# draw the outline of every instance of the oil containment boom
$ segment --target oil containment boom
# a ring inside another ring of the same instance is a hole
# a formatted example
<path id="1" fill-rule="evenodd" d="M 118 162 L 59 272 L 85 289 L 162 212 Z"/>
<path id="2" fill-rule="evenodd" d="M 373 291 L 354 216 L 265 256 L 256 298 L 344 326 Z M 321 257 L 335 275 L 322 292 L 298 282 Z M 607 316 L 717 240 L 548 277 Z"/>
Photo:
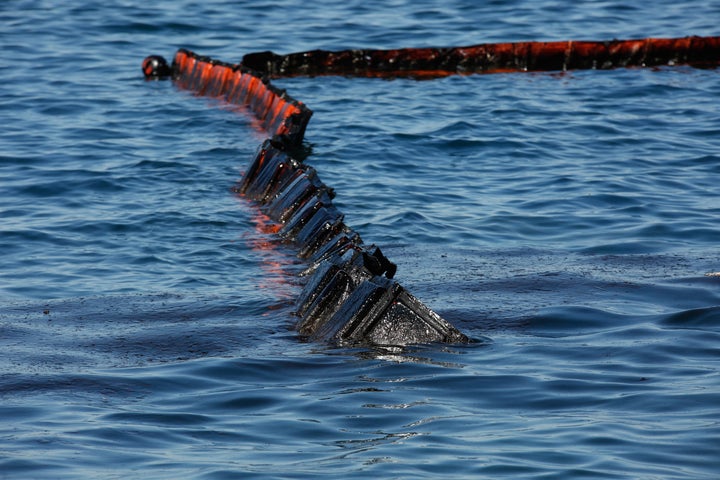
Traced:
<path id="1" fill-rule="evenodd" d="M 270 52 L 249 53 L 237 64 L 227 63 L 183 49 L 178 50 L 170 66 L 160 55 L 148 56 L 141 65 L 146 79 L 172 78 L 178 87 L 248 108 L 268 135 L 253 157 L 239 187 L 239 193 L 257 205 L 261 212 L 275 222 L 277 235 L 297 248 L 299 257 L 307 261 L 304 287 L 296 301 L 297 331 L 309 339 L 344 345 L 398 346 L 430 342 L 467 343 L 469 338 L 410 293 L 394 279 L 397 268 L 376 245 L 364 243 L 359 234 L 344 222 L 344 216 L 333 203 L 334 190 L 322 182 L 317 171 L 296 156 L 313 112 L 308 107 L 272 84 L 270 79 L 290 76 L 345 75 L 349 76 L 434 78 L 448 75 L 524 71 L 553 71 L 683 65 L 705 68 L 717 67 L 720 62 L 720 37 L 685 37 L 670 39 L 653 38 L 633 40 L 496 43 L 460 47 L 377 50 L 364 49 L 337 51 L 318 50 L 280 55 Z"/>
<path id="2" fill-rule="evenodd" d="M 492 43 L 458 47 L 432 48 L 408 48 L 384 50 L 372 49 L 361 49 L 337 51 L 317 50 L 280 55 L 268 51 L 247 54 L 243 57 L 242 64 L 270 77 L 337 75 L 376 77 L 439 77 L 459 74 L 498 73 L 516 71 L 561 71 L 581 69 L 606 69 L 622 67 L 650 67 L 681 64 L 702 67 L 717 66 L 720 56 L 720 37 L 706 37 L 690 36 L 682 38 L 649 38 L 632 40 Z"/>

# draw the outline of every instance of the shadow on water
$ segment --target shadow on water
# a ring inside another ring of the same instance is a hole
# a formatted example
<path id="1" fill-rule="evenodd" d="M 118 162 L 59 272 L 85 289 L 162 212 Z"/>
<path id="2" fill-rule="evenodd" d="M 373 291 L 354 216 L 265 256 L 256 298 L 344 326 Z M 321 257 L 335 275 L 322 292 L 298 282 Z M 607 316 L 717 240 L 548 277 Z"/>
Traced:
<path id="1" fill-rule="evenodd" d="M 263 302 L 254 297 L 251 302 L 236 298 L 174 294 L 137 294 L 133 295 L 116 295 L 37 302 L 15 303 L 0 309 L 0 336 L 3 340 L 2 370 L 29 373 L 48 373 L 112 367 L 126 367 L 180 361 L 212 356 L 230 356 L 259 342 L 267 343 L 267 338 L 279 333 L 286 333 L 287 325 L 267 319 L 274 312 L 282 313 L 288 306 L 271 299 Z"/>
<path id="2" fill-rule="evenodd" d="M 442 315 L 471 336 L 495 335 L 510 331 L 543 336 L 570 336 L 611 330 L 650 320 L 668 326 L 683 323 L 717 324 L 720 304 L 720 278 L 706 275 L 718 266 L 719 259 L 703 253 L 683 252 L 652 254 L 592 254 L 527 248 L 519 249 L 442 249 L 433 245 L 422 249 L 397 246 L 388 250 L 388 255 L 402 259 L 401 271 L 415 271 L 411 287 Z"/>

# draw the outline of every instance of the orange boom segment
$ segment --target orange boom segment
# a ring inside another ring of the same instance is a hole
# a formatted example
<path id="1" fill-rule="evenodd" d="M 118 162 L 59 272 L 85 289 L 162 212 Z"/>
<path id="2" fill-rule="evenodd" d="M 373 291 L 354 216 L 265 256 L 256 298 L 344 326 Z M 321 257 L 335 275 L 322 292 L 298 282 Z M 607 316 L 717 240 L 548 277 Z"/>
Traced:
<path id="1" fill-rule="evenodd" d="M 272 137 L 281 137 L 282 141 L 290 145 L 297 145 L 301 143 L 312 112 L 300 102 L 291 98 L 283 91 L 276 88 L 254 71 L 241 65 L 226 63 L 200 56 L 188 50 L 182 49 L 176 53 L 173 63 L 173 77 L 179 87 L 191 90 L 199 94 L 222 98 L 227 102 L 248 107 Z"/>
<path id="2" fill-rule="evenodd" d="M 197 64 L 190 83 L 189 88 L 196 91 L 198 94 L 203 95 L 208 83 L 210 71 L 212 70 L 213 65 L 206 61 L 201 60 Z"/>
<path id="3" fill-rule="evenodd" d="M 216 97 L 225 96 L 226 94 L 225 87 L 226 89 L 226 82 L 232 73 L 232 69 L 223 64 L 217 64 L 213 66 L 208 83 L 204 92 L 206 95 Z"/>

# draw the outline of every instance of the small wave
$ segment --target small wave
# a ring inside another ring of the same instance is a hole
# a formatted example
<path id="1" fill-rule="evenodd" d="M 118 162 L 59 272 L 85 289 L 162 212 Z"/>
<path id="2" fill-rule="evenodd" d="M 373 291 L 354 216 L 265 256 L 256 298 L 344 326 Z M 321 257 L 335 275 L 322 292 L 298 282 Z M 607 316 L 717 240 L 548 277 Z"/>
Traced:
<path id="1" fill-rule="evenodd" d="M 666 317 L 660 322 L 663 326 L 677 328 L 686 328 L 691 329 L 700 328 L 717 329 L 720 325 L 720 306 L 710 306 L 710 307 L 691 309 L 675 313 Z"/>

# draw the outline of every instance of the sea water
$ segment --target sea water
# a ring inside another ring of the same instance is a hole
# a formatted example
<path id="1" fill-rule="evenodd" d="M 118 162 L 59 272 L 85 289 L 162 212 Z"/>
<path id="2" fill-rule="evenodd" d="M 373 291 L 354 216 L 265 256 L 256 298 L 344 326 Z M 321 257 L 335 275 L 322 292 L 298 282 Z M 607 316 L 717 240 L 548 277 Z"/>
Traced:
<path id="1" fill-rule="evenodd" d="M 0 478 L 489 478 L 717 478 L 720 445 L 720 71 L 684 67 L 555 73 L 457 76 L 427 81 L 325 77 L 275 81 L 314 111 L 306 136 L 307 161 L 337 193 L 335 202 L 353 228 L 398 264 L 398 281 L 476 341 L 465 346 L 417 346 L 398 351 L 341 348 L 305 342 L 293 331 L 293 302 L 301 287 L 296 250 L 264 232 L 257 208 L 233 192 L 265 134 L 244 110 L 142 77 L 139 63 L 150 53 L 171 57 L 181 46 L 232 63 L 253 51 L 470 45 L 482 42 L 717 35 L 720 3 L 659 1 L 640 6 L 625 2 L 507 1 L 189 2 L 53 2 L 37 0 L 0 3 L 0 148 Z"/>

